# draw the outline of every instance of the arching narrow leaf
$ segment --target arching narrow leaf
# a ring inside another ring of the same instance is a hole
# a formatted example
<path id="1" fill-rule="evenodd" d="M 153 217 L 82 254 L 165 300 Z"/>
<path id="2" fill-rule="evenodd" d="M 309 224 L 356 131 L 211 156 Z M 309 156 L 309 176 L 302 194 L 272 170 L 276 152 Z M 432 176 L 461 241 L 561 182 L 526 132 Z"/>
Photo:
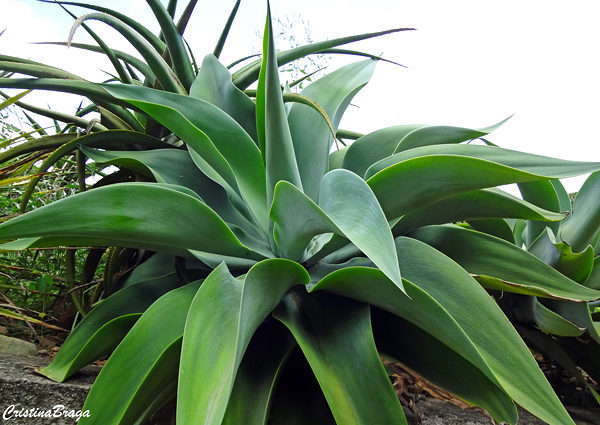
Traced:
<path id="1" fill-rule="evenodd" d="M 176 376 L 179 365 L 179 355 L 186 316 L 190 305 L 201 282 L 193 282 L 181 288 L 168 292 L 150 306 L 119 345 L 102 369 L 89 393 L 83 408 L 95 413 L 87 418 L 82 417 L 80 421 L 84 424 L 122 425 L 135 423 L 148 414 L 147 409 L 162 388 L 171 387 L 174 395 Z"/>
<path id="2" fill-rule="evenodd" d="M 88 20 L 98 20 L 107 24 L 122 34 L 140 54 L 153 71 L 163 88 L 168 91 L 183 94 L 187 93 L 182 84 L 162 57 L 151 45 L 129 26 L 119 19 L 109 14 L 98 12 L 94 12 L 82 16 L 75 22 L 71 30 L 70 40 L 78 25 Z"/>
<path id="3" fill-rule="evenodd" d="M 397 28 L 389 30 L 338 38 L 321 42 L 313 43 L 277 53 L 277 63 L 279 67 L 296 60 L 311 54 L 319 53 L 327 49 L 354 42 L 397 32 L 413 30 L 412 28 Z M 257 60 L 236 71 L 233 75 L 233 81 L 236 86 L 243 90 L 245 89 L 258 79 L 261 68 L 261 60 Z"/>
<path id="4" fill-rule="evenodd" d="M 289 328 L 309 363 L 321 387 L 337 423 L 361 425 L 366 423 L 381 424 L 407 424 L 402 408 L 382 364 L 375 346 L 371 329 L 369 306 L 361 303 L 324 293 L 308 295 L 303 289 L 295 293 L 287 295 L 273 315 Z"/>
<path id="5" fill-rule="evenodd" d="M 593 290 L 580 285 L 554 269 L 533 255 L 512 244 L 498 238 L 474 231 L 454 226 L 427 226 L 412 232 L 411 236 L 424 242 L 453 259 L 471 274 L 477 275 L 477 278 L 484 286 L 523 294 L 580 301 L 588 301 L 600 298 L 600 291 Z M 477 252 L 477 256 L 473 256 L 472 252 Z"/>
<path id="6" fill-rule="evenodd" d="M 182 38 L 172 18 L 159 0 L 146 0 L 152 10 L 156 19 L 160 26 L 162 34 L 164 37 L 173 68 L 179 80 L 185 89 L 189 90 L 195 76 Z"/>
<path id="7" fill-rule="evenodd" d="M 294 147 L 296 158 L 304 192 L 312 199 L 318 202 L 318 195 L 321 179 L 328 169 L 328 159 L 331 145 L 333 141 L 330 130 L 325 122 L 319 120 L 318 113 L 308 106 L 296 103 L 292 105 L 288 119 Z M 347 107 L 359 90 L 367 84 L 374 70 L 376 61 L 370 59 L 345 66 L 321 78 L 308 86 L 300 94 L 311 99 L 322 107 L 331 120 L 334 130 L 336 130 Z"/>
<path id="8" fill-rule="evenodd" d="M 253 266 L 243 280 L 234 278 L 223 264 L 218 267 L 208 276 L 192 302 L 186 322 L 179 375 L 179 391 L 177 403 L 177 421 L 184 423 L 199 423 L 220 425 L 224 417 L 239 365 L 253 335 L 260 324 L 277 305 L 283 296 L 293 285 L 308 283 L 308 273 L 297 263 L 282 259 L 272 259 L 263 261 Z M 220 341 L 220 344 L 206 344 L 206 341 Z"/>

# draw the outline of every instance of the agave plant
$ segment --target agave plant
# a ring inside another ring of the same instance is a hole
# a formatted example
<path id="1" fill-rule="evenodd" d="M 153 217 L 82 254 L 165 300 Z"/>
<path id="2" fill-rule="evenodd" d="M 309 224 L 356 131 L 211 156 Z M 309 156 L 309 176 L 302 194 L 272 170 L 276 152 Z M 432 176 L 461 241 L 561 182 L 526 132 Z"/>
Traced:
<path id="1" fill-rule="evenodd" d="M 331 152 L 338 130 L 340 119 L 355 94 L 368 82 L 377 61 L 374 57 L 341 68 L 308 85 L 299 95 L 283 93 L 277 67 L 287 60 L 381 33 L 345 38 L 276 54 L 269 12 L 266 19 L 262 59 L 232 74 L 217 58 L 238 4 L 214 53 L 205 57 L 197 75 L 172 17 L 175 1 L 166 9 L 157 1 L 148 0 L 161 25 L 165 42 L 143 31 L 133 20 L 105 8 L 77 20 L 99 19 L 130 35 L 147 63 L 140 63 L 101 44 L 100 50 L 115 57 L 120 80 L 104 84 L 86 82 L 41 65 L 13 59 L 0 64 L 9 71 L 33 75 L 33 79 L 0 79 L 0 87 L 64 90 L 88 96 L 102 112 L 103 126 L 59 145 L 46 164 L 75 150 L 95 161 L 128 170 L 135 181 L 103 185 L 34 210 L 0 224 L 4 250 L 54 246 L 115 246 L 143 250 L 146 254 L 125 282 L 112 289 L 77 326 L 43 374 L 62 382 L 90 361 L 111 354 L 84 403 L 91 416 L 81 418 L 81 424 L 138 424 L 176 397 L 178 424 L 280 424 L 284 423 L 405 424 L 406 420 L 381 358 L 391 358 L 474 406 L 485 408 L 496 421 L 517 423 L 516 403 L 551 425 L 573 423 L 508 316 L 514 320 L 507 306 L 502 310 L 491 295 L 499 290 L 582 307 L 600 297 L 598 285 L 587 287 L 521 248 L 513 236 L 527 219 L 534 228 L 563 220 L 562 209 L 536 205 L 494 188 L 503 184 L 553 185 L 556 179 L 600 170 L 600 163 L 571 162 L 465 142 L 484 137 L 497 126 L 479 130 L 441 126 L 404 125 L 382 129 L 357 138 L 350 146 Z M 132 65 L 146 75 L 137 85 Z M 155 53 L 167 49 L 170 63 Z M 245 90 L 257 78 L 257 90 Z"/>

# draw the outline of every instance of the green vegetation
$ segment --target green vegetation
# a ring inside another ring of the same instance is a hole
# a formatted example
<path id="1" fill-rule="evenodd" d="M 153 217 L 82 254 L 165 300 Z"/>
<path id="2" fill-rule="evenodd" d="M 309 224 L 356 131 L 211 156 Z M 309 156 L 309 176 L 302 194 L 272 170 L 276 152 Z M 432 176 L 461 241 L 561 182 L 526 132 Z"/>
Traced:
<path id="1" fill-rule="evenodd" d="M 42 174 L 74 154 L 80 192 L 0 223 L 1 249 L 18 250 L 51 247 L 89 247 L 83 271 L 89 282 L 104 257 L 106 268 L 91 301 L 101 299 L 70 335 L 52 363 L 41 372 L 53 380 L 64 381 L 84 365 L 110 354 L 84 405 L 93 413 L 82 424 L 136 424 L 176 397 L 178 424 L 406 424 L 404 414 L 380 357 L 396 360 L 472 405 L 486 409 L 496 421 L 517 424 L 516 403 L 551 425 L 574 424 L 523 340 L 587 383 L 579 368 L 598 380 L 598 313 L 591 311 L 600 296 L 595 254 L 600 226 L 600 207 L 597 202 L 600 162 L 572 162 L 466 142 L 484 137 L 502 123 L 483 129 L 431 126 L 399 125 L 363 135 L 337 129 L 343 113 L 356 93 L 368 82 L 378 59 L 352 50 L 344 53 L 370 57 L 333 71 L 308 85 L 298 94 L 282 91 L 278 67 L 308 55 L 339 50 L 338 45 L 403 30 L 399 29 L 321 42 L 276 53 L 270 13 L 265 24 L 262 58 L 232 72 L 218 61 L 239 1 L 214 52 L 205 56 L 198 70 L 182 38 L 192 6 L 174 22 L 175 0 L 165 9 L 158 0 L 147 0 L 161 28 L 162 37 L 154 36 L 132 19 L 96 5 L 76 22 L 93 35 L 100 46 L 73 45 L 108 55 L 117 75 L 106 83 L 91 83 L 60 69 L 16 58 L 0 57 L 0 69 L 34 78 L 0 78 L 0 88 L 57 90 L 86 96 L 102 117 L 99 122 L 38 109 L 38 113 L 86 130 L 44 137 L 11 147 L 1 158 L 4 162 L 29 160 L 33 154 L 52 149 L 35 171 Z M 84 23 L 92 19 L 104 22 L 127 36 L 144 60 L 139 60 L 106 46 Z M 119 168 L 89 189 L 83 181 L 87 159 Z M 558 178 L 594 172 L 572 205 Z M 24 212 L 39 178 L 33 177 L 22 195 L 19 211 Z M 497 190 L 495 186 L 518 183 L 524 200 Z M 355 137 L 353 144 L 331 153 L 335 138 Z M 67 268 L 73 281 L 73 259 Z"/>

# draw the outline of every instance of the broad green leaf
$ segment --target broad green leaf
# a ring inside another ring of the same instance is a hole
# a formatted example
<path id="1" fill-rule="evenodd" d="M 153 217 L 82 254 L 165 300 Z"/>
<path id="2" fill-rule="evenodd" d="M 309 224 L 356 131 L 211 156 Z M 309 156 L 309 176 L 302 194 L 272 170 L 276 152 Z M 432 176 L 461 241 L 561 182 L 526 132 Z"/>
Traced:
<path id="1" fill-rule="evenodd" d="M 517 293 L 562 299 L 584 301 L 594 300 L 600 298 L 600 292 L 590 289 L 578 284 L 551 267 L 533 255 L 512 244 L 501 239 L 478 232 L 454 226 L 447 225 L 443 226 L 427 226 L 414 231 L 411 236 L 424 242 L 453 259 L 471 274 L 477 275 L 477 280 L 483 285 L 489 288 L 498 289 Z"/>
<path id="2" fill-rule="evenodd" d="M 265 170 L 259 150 L 253 140 L 239 125 L 236 121 L 214 105 L 194 97 L 172 94 L 144 87 L 104 85 L 102 86 L 113 95 L 128 102 L 141 109 L 182 138 L 196 155 L 192 158 L 207 176 L 221 184 L 219 177 L 228 183 L 234 191 L 237 187 L 246 201 L 258 224 L 266 233 L 267 225 L 267 212 L 265 178 Z"/>
<path id="3" fill-rule="evenodd" d="M 190 89 L 190 95 L 206 101 L 220 108 L 237 121 L 242 128 L 258 143 L 258 138 L 256 126 L 256 107 L 253 101 L 233 84 L 231 75 L 227 69 L 220 63 L 214 55 L 210 54 L 205 56 L 200 72 L 194 81 Z"/>
<path id="4" fill-rule="evenodd" d="M 221 218 L 205 204 L 196 198 L 177 190 L 178 186 L 167 186 L 149 183 L 127 183 L 106 186 L 68 197 L 0 224 L 0 239 L 40 237 L 49 238 L 65 245 L 113 245 L 143 248 L 160 251 L 180 253 L 193 249 L 246 258 L 258 259 L 262 257 L 243 246 Z"/>
<path id="5" fill-rule="evenodd" d="M 306 105 L 294 103 L 288 116 L 289 126 L 292 137 L 296 159 L 304 191 L 309 197 L 317 202 L 321 179 L 328 170 L 328 161 L 331 145 L 333 141 L 327 124 L 319 119 L 319 114 L 313 109 Z M 367 84 L 375 68 L 376 61 L 370 59 L 345 66 L 327 75 L 312 83 L 302 91 L 301 95 L 312 99 L 322 107 L 331 120 L 334 130 L 336 130 L 348 105 L 361 88 Z"/>
<path id="6" fill-rule="evenodd" d="M 343 168 L 342 166 L 346 153 L 348 152 L 349 146 L 345 146 L 333 152 L 329 156 L 329 161 L 328 159 L 329 166 L 328 171 L 331 171 L 335 169 Z"/>
<path id="7" fill-rule="evenodd" d="M 343 267 L 332 272 L 311 286 L 310 292 L 323 290 L 361 301 L 389 312 L 397 316 L 404 318 L 439 340 L 468 360 L 486 375 L 492 382 L 498 383 L 491 369 L 482 356 L 478 349 L 458 323 L 442 305 L 427 292 L 404 278 L 403 283 L 408 297 L 379 270 L 375 268 L 356 266 L 354 262 L 350 262 L 348 267 Z"/>
<path id="8" fill-rule="evenodd" d="M 256 97 L 256 111 L 257 127 L 260 147 L 266 167 L 267 197 L 267 204 L 271 205 L 275 185 L 280 181 L 287 181 L 302 190 L 302 185 L 295 153 L 295 147 L 293 143 L 283 101 L 278 69 L 270 11 L 268 7 L 263 40 L 263 57 Z"/>
<path id="9" fill-rule="evenodd" d="M 408 134 L 419 128 L 424 127 L 424 125 L 399 125 L 380 129 L 359 138 L 348 147 L 348 151 L 343 160 L 341 168 L 344 168 L 354 172 L 363 177 L 368 168 L 375 163 L 393 154 L 396 147 L 401 140 Z"/>
<path id="10" fill-rule="evenodd" d="M 480 129 L 472 129 L 459 127 L 443 126 L 429 126 L 418 128 L 406 135 L 397 145 L 393 153 L 396 153 L 419 147 L 432 145 L 453 144 L 459 143 L 479 138 L 487 135 L 503 125 L 507 121 L 512 117 L 509 117 L 491 126 Z"/>
<path id="11" fill-rule="evenodd" d="M 309 277 L 304 268 L 297 263 L 282 259 L 269 259 L 261 262 L 252 267 L 244 279 L 235 279 L 223 264 L 216 268 L 206 279 L 193 301 L 186 321 L 179 376 L 179 391 L 177 405 L 177 421 L 183 423 L 221 424 L 224 417 L 238 368 L 248 345 L 257 328 L 280 301 L 285 293 L 294 285 L 308 283 Z M 219 344 L 206 344 L 206 341 L 219 341 Z"/>
<path id="12" fill-rule="evenodd" d="M 374 164 L 367 171 L 365 177 L 368 178 L 387 168 L 404 161 L 425 156 L 450 155 L 455 155 L 472 158 L 476 158 L 502 165 L 530 174 L 560 178 L 573 176 L 597 170 L 600 166 L 600 162 L 582 162 L 570 161 L 536 155 L 490 146 L 468 145 L 448 144 L 450 145 L 437 145 L 420 147 L 397 153 Z"/>
<path id="13" fill-rule="evenodd" d="M 165 275 L 143 281 L 118 291 L 101 302 L 82 320 L 65 341 L 51 364 L 39 371 L 43 374 L 54 381 L 62 382 L 82 367 L 105 355 L 110 354 L 145 310 L 159 297 L 180 285 L 179 280 L 173 275 Z"/>
<path id="14" fill-rule="evenodd" d="M 350 171 L 339 169 L 330 172 L 323 177 L 319 198 L 321 202 L 319 207 L 294 186 L 286 182 L 281 182 L 277 185 L 271 214 L 274 224 L 274 236 L 283 254 L 294 259 L 299 258 L 313 237 L 323 233 L 331 232 L 348 239 L 360 249 L 368 257 L 400 288 L 403 288 L 391 231 L 383 212 L 368 185 L 359 177 Z"/>
<path id="15" fill-rule="evenodd" d="M 516 218 L 545 221 L 557 221 L 563 219 L 564 215 L 545 210 L 523 200 L 498 189 L 492 188 L 463 193 L 430 205 L 424 206 L 405 215 L 393 226 L 394 235 L 401 235 L 422 226 L 430 224 L 441 224 L 473 219 L 494 218 Z"/>
<path id="16" fill-rule="evenodd" d="M 240 364 L 225 416 L 223 420 L 223 425 L 262 425 L 266 424 L 278 383 L 277 382 L 289 356 L 296 345 L 289 331 L 276 321 L 271 321 L 260 326 L 252 339 Z"/>
<path id="17" fill-rule="evenodd" d="M 309 294 L 302 289 L 294 293 L 287 295 L 273 315 L 289 328 L 309 363 L 323 391 L 337 424 L 407 424 L 402 408 L 382 364 L 375 346 L 372 333 L 369 306 L 327 293 Z"/>
<path id="18" fill-rule="evenodd" d="M 557 162 L 543 157 L 539 164 L 525 166 L 521 169 L 511 167 L 525 165 L 513 163 L 509 166 L 483 159 L 455 154 L 426 154 L 430 148 L 467 148 L 500 149 L 482 146 L 458 145 L 441 145 L 412 149 L 389 157 L 401 161 L 384 168 L 367 181 L 375 193 L 388 219 L 396 218 L 418 208 L 458 194 L 484 188 L 517 182 L 531 181 L 551 177 L 560 177 L 582 173 L 599 168 L 600 164 L 593 163 Z M 386 160 L 382 160 L 369 169 L 383 167 Z M 416 155 L 416 157 L 403 160 L 400 156 Z M 474 153 L 483 154 L 480 150 Z"/>
<path id="19" fill-rule="evenodd" d="M 148 415 L 147 407 L 154 401 L 157 392 L 168 386 L 174 389 L 179 363 L 179 355 L 187 312 L 195 294 L 200 286 L 200 282 L 193 282 L 181 288 L 168 292 L 150 306 L 119 345 L 102 369 L 89 393 L 83 408 L 95 413 L 88 418 L 81 418 L 80 423 L 109 425 L 116 424 L 122 425 L 139 423 L 140 416 Z"/>
<path id="20" fill-rule="evenodd" d="M 253 225 L 242 214 L 235 209 L 229 200 L 225 191 L 198 170 L 187 151 L 179 149 L 171 149 L 132 151 L 104 151 L 82 148 L 80 149 L 90 158 L 96 162 L 115 165 L 129 169 L 148 177 L 153 178 L 158 182 L 178 185 L 186 187 L 197 193 L 208 206 L 212 209 L 225 221 L 239 226 L 245 230 L 253 232 Z"/>
<path id="21" fill-rule="evenodd" d="M 517 423 L 517 410 L 511 399 L 495 384 L 470 362 L 443 343 L 415 325 L 396 316 L 378 309 L 372 309 L 373 329 L 379 350 L 389 355 L 426 379 L 452 393 L 472 405 L 484 408 L 498 422 Z"/>
<path id="22" fill-rule="evenodd" d="M 469 336 L 493 371 L 501 386 L 518 404 L 536 416 L 550 424 L 574 424 L 539 368 L 529 350 L 493 299 L 468 274 L 449 258 L 424 243 L 408 238 L 397 238 L 397 247 L 400 265 L 407 278 L 431 294 L 456 320 Z M 441 286 L 440 282 L 449 282 Z"/>
<path id="23" fill-rule="evenodd" d="M 600 207 L 598 201 L 598 197 L 600 193 L 600 172 L 595 172 L 589 176 L 577 194 L 574 200 L 572 214 L 567 222 L 561 227 L 559 236 L 564 241 L 571 245 L 574 250 L 578 252 L 582 251 L 590 244 L 595 245 L 600 229 Z"/>
<path id="24" fill-rule="evenodd" d="M 591 275 L 594 264 L 594 251 L 591 245 L 588 245 L 586 249 L 581 252 L 576 253 L 572 251 L 572 247 L 564 242 L 560 242 L 555 245 L 560 254 L 557 263 L 553 266 L 560 272 L 578 283 L 584 284 Z"/>

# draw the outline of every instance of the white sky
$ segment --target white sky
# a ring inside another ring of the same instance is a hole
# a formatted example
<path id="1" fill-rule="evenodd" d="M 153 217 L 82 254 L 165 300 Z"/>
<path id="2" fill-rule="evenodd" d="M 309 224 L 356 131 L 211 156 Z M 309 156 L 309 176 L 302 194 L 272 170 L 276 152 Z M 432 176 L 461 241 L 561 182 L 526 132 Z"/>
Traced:
<path id="1" fill-rule="evenodd" d="M 489 0 L 371 0 L 367 2 L 355 0 L 306 0 L 299 2 L 271 0 L 272 13 L 276 17 L 298 15 L 308 22 L 314 41 L 396 27 L 416 27 L 417 31 L 400 33 L 348 46 L 406 64 L 407 69 L 380 62 L 371 82 L 355 99 L 340 127 L 365 132 L 391 125 L 414 123 L 483 127 L 515 114 L 509 122 L 490 136 L 490 140 L 503 147 L 572 160 L 600 161 L 600 137 L 596 130 L 600 108 L 600 60 L 597 44 L 600 39 L 600 27 L 597 20 L 600 4 L 595 0 L 560 1 L 554 0 Z M 72 20 L 57 6 L 26 0 L 0 0 L 0 29 L 8 28 L 0 40 L 0 52 L 54 64 L 91 80 L 106 78 L 98 69 L 110 70 L 110 65 L 98 61 L 99 54 L 81 54 L 75 49 L 33 46 L 26 43 L 37 41 L 66 41 Z M 201 1 L 186 32 L 186 36 L 199 60 L 213 48 L 235 0 Z M 255 32 L 263 29 L 266 4 L 265 0 L 242 0 L 242 5 L 222 56 L 226 64 L 253 51 L 257 44 Z M 151 25 L 151 12 L 143 0 L 91 1 L 115 8 Z M 127 42 L 105 24 L 93 22 L 91 26 L 113 47 L 128 51 Z M 25 97 L 24 101 L 57 104 L 59 98 L 54 95 L 41 98 Z M 566 183 L 568 191 L 578 190 L 582 179 L 568 179 Z M 76 33 L 75 41 L 87 39 L 82 29 Z M 346 62 L 336 59 L 328 66 L 332 69 Z M 74 108 L 75 102 L 59 103 Z M 188 1 L 180 0 L 180 9 Z M 80 10 L 71 8 L 79 16 Z"/>

